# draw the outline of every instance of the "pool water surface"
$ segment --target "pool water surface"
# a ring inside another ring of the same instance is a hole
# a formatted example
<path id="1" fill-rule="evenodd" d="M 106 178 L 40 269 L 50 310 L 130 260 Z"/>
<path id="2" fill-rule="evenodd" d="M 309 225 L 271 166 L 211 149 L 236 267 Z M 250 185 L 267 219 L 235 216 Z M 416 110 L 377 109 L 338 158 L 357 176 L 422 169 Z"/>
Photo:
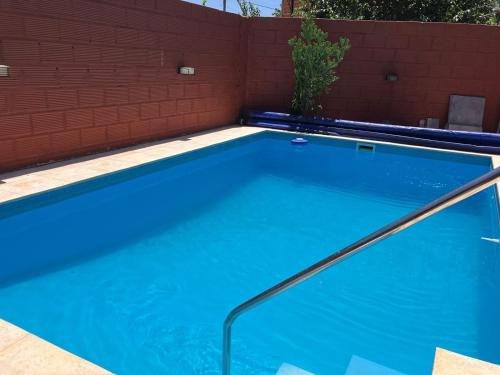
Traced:
<path id="1" fill-rule="evenodd" d="M 220 374 L 222 323 L 227 313 L 236 305 L 348 244 L 490 170 L 490 158 L 377 145 L 374 152 L 356 150 L 356 142 L 310 137 L 306 146 L 292 146 L 292 135 L 265 132 L 38 196 L 0 206 L 0 317 L 117 374 Z M 275 374 L 282 363 L 290 363 L 318 375 L 345 374 L 354 355 L 407 375 L 430 374 L 436 346 L 495 363 L 500 363 L 500 294 L 500 252 L 498 245 L 480 238 L 499 238 L 496 190 L 492 187 L 351 258 L 239 318 L 233 329 L 233 373 L 238 374 Z"/>

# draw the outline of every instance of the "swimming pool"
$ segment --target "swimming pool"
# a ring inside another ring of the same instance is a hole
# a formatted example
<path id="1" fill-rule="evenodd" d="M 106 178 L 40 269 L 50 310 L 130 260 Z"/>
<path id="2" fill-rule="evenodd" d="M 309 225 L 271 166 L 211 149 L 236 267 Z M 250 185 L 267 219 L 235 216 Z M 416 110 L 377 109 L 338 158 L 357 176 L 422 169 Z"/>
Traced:
<path id="1" fill-rule="evenodd" d="M 265 132 L 0 206 L 0 317 L 119 374 L 220 374 L 222 321 L 231 308 L 336 250 L 490 170 L 490 158 L 377 144 L 372 152 L 348 140 L 311 137 L 307 146 L 291 146 L 292 134 Z M 240 318 L 233 328 L 233 372 L 237 374 L 274 374 L 283 363 L 288 362 L 317 374 L 345 374 L 353 355 L 405 374 L 430 374 L 436 346 L 500 364 L 499 334 L 500 253 L 498 245 L 480 238 L 499 238 L 496 191 L 491 188 L 349 259 Z"/>

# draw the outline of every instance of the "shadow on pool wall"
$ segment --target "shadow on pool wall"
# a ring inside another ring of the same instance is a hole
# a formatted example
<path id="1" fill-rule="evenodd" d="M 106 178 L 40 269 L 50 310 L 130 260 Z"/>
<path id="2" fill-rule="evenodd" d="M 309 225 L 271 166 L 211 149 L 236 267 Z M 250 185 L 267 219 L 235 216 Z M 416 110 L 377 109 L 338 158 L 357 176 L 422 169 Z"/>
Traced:
<path id="1" fill-rule="evenodd" d="M 259 148 L 252 143 L 261 142 L 258 138 L 239 140 L 171 158 L 133 169 L 94 179 L 51 192 L 38 194 L 27 199 L 5 204 L 0 207 L 0 235 L 2 263 L 0 267 L 0 286 L 15 282 L 64 267 L 73 262 L 79 262 L 114 251 L 123 245 L 163 231 L 188 217 L 195 216 L 211 205 L 216 205 L 220 199 L 231 195 L 247 182 L 260 166 Z"/>

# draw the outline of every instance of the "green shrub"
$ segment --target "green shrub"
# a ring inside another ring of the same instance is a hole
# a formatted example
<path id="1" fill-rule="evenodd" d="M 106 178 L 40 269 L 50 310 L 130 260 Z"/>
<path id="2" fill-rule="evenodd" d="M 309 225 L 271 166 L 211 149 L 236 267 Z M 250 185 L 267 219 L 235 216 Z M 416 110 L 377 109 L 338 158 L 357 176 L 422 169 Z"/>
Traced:
<path id="1" fill-rule="evenodd" d="M 237 2 L 241 10 L 241 12 L 242 16 L 249 17 L 259 17 L 260 15 L 260 9 L 250 1 L 244 0 L 237 0 Z"/>
<path id="2" fill-rule="evenodd" d="M 306 12 L 317 18 L 350 19 L 407 21 L 440 22 L 487 24 L 492 22 L 494 17 L 493 10 L 498 0 L 340 0 L 300 0 L 301 7 L 299 11 Z"/>
<path id="3" fill-rule="evenodd" d="M 329 86 L 339 78 L 335 75 L 335 70 L 342 61 L 346 53 L 350 47 L 350 43 L 348 39 L 342 38 L 336 43 L 331 43 L 328 39 L 328 34 L 320 29 L 315 23 L 311 17 L 307 17 L 303 20 L 301 31 L 299 35 L 289 40 L 289 45 L 292 46 L 292 57 L 294 65 L 295 79 L 295 85 L 294 94 L 292 102 L 292 112 L 296 114 L 313 114 L 322 108 L 317 102 L 319 96 L 325 93 L 329 90 Z"/>

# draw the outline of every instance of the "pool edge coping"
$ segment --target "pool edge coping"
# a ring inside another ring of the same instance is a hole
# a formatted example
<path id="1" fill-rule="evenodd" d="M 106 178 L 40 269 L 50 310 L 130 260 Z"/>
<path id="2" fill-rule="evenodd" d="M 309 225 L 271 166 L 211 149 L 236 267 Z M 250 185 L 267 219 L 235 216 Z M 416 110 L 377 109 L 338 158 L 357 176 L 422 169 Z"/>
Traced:
<path id="1" fill-rule="evenodd" d="M 80 375 L 109 375 L 113 373 L 93 363 L 59 347 L 4 320 L 0 319 L 0 370 L 3 375 L 28 373 L 35 375 L 65 374 Z"/>
<path id="2" fill-rule="evenodd" d="M 466 356 L 438 347 L 436 349 L 432 375 L 500 375 L 500 365 L 493 364 L 485 361 Z"/>

